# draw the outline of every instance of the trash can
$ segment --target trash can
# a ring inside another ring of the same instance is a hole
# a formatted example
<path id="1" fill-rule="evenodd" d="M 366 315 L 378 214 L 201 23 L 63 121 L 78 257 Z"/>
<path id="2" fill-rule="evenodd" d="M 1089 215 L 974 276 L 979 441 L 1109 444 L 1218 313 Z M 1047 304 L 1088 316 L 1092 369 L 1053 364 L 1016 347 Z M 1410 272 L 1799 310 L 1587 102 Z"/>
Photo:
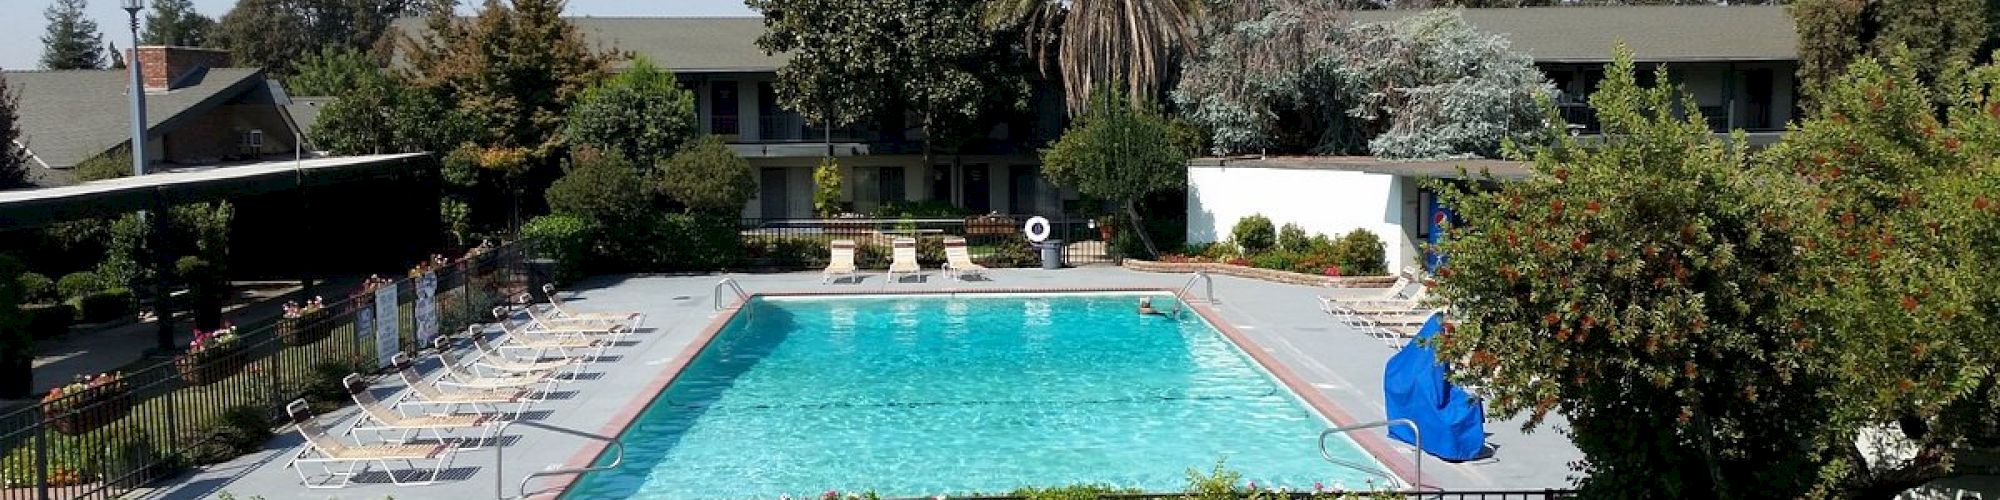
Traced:
<path id="1" fill-rule="evenodd" d="M 1063 240 L 1050 239 L 1041 243 L 1041 248 L 1042 268 L 1046 270 L 1057 270 L 1063 268 L 1062 258 Z"/>

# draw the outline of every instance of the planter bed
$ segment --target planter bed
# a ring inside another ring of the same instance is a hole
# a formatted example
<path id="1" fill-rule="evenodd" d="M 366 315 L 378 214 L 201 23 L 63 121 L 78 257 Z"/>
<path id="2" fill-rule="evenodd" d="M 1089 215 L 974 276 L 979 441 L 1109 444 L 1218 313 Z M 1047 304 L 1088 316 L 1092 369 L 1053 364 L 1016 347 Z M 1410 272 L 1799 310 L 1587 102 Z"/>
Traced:
<path id="1" fill-rule="evenodd" d="M 1393 276 L 1327 276 L 1210 262 L 1194 262 L 1176 263 L 1129 259 L 1123 259 L 1122 267 L 1137 271 L 1163 273 L 1186 273 L 1203 272 L 1289 284 L 1343 288 L 1383 288 L 1392 285 L 1397 279 Z"/>

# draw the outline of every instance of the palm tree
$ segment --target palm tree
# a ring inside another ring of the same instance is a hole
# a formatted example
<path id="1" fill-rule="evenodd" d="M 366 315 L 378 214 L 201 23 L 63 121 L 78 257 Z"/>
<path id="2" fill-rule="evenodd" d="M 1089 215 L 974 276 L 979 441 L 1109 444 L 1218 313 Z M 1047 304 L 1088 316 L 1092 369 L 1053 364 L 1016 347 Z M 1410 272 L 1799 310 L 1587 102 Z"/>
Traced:
<path id="1" fill-rule="evenodd" d="M 1170 81 L 1174 59 L 1194 45 L 1193 19 L 1201 10 L 1201 0 L 988 0 L 985 20 L 989 27 L 1025 30 L 1031 49 L 1044 76 L 1050 72 L 1049 58 L 1052 43 L 1062 79 L 1066 108 L 1071 115 L 1079 115 L 1087 108 L 1092 90 L 1103 84 L 1120 84 L 1135 106 L 1160 98 Z"/>

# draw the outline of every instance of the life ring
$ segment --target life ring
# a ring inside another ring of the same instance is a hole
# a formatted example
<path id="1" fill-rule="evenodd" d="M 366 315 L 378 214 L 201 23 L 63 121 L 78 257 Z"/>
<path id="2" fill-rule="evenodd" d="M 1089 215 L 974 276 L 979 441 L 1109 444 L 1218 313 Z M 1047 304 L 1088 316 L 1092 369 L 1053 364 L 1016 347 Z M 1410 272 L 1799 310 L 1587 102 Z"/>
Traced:
<path id="1" fill-rule="evenodd" d="M 1023 230 L 1029 240 L 1035 243 L 1041 243 L 1049 238 L 1051 231 L 1051 225 L 1049 220 L 1044 217 L 1036 216 L 1027 220 L 1024 225 Z"/>

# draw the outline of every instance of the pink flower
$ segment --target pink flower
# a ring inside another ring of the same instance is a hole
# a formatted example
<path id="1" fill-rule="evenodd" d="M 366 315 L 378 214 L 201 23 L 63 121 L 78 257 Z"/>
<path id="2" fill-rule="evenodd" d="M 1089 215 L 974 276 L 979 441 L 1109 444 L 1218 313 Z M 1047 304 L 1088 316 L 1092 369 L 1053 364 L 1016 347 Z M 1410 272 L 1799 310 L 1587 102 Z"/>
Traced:
<path id="1" fill-rule="evenodd" d="M 822 500 L 833 500 L 838 498 L 838 493 L 834 490 L 828 490 L 821 496 Z"/>
<path id="2" fill-rule="evenodd" d="M 1315 482 L 1313 486 L 1315 492 L 1321 492 L 1325 489 L 1323 484 L 1319 482 Z"/>

